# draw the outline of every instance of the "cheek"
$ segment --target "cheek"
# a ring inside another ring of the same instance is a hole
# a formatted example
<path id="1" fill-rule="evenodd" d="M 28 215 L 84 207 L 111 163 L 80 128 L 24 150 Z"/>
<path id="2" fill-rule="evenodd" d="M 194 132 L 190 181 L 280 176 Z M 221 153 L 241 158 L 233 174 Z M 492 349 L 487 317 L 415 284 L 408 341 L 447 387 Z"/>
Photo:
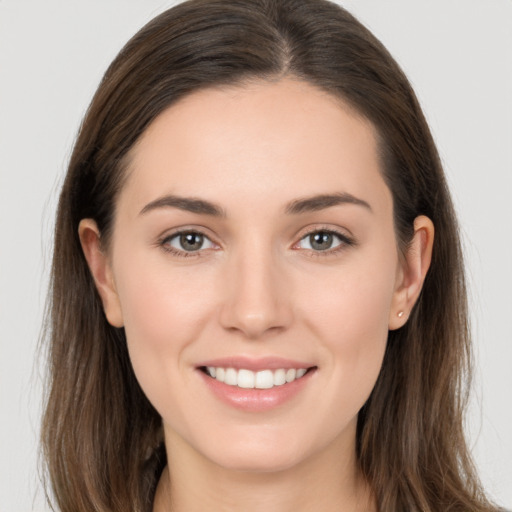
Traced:
<path id="1" fill-rule="evenodd" d="M 310 322 L 312 328 L 320 329 L 328 339 L 343 345 L 355 343 L 356 347 L 365 345 L 376 337 L 385 339 L 387 335 L 389 315 L 394 295 L 396 266 L 390 257 L 388 262 L 383 261 L 377 262 L 370 259 L 335 269 L 328 277 L 311 274 L 301 293 L 305 299 L 302 306 L 305 316 Z"/>
<path id="2" fill-rule="evenodd" d="M 187 350 L 198 338 L 212 312 L 212 297 L 208 293 L 209 286 L 204 285 L 211 278 L 206 273 L 201 277 L 191 275 L 192 270 L 171 268 L 162 257 L 152 259 L 132 253 L 129 260 L 118 262 L 116 280 L 121 305 L 128 348 L 133 368 L 141 386 L 157 409 L 169 399 L 168 392 L 187 369 Z"/>
<path id="3" fill-rule="evenodd" d="M 193 339 L 195 332 L 200 330 L 204 311 L 211 308 L 212 302 L 208 292 L 210 288 L 211 275 L 203 270 L 202 275 L 198 275 L 197 269 L 172 267 L 163 256 L 149 258 L 143 254 L 139 257 L 133 253 L 128 260 L 117 266 L 119 271 L 115 281 L 120 283 L 118 289 L 126 332 L 138 343 L 143 341 L 145 345 L 161 345 L 162 349 L 176 347 L 188 342 L 188 338 Z"/>
<path id="4" fill-rule="evenodd" d="M 346 411 L 349 417 L 356 414 L 367 399 L 373 388 L 380 371 L 387 343 L 389 315 L 394 292 L 395 262 L 390 257 L 388 263 L 352 265 L 345 270 L 341 268 L 329 279 L 327 288 L 314 285 L 320 281 L 310 280 L 307 294 L 308 302 L 303 304 L 304 317 L 309 323 L 309 327 L 322 342 L 322 346 L 331 377 L 337 384 L 326 397 L 326 401 L 334 401 L 340 405 L 339 411 Z"/>

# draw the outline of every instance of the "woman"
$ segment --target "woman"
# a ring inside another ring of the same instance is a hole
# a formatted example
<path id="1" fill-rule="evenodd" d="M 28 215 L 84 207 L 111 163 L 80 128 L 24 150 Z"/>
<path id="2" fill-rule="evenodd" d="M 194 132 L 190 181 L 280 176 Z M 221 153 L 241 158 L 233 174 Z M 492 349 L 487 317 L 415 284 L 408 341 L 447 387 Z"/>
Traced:
<path id="1" fill-rule="evenodd" d="M 60 199 L 55 238 L 51 312 L 51 387 L 42 434 L 56 503 L 61 510 L 291 510 L 496 510 L 482 494 L 463 436 L 462 417 L 469 351 L 464 279 L 456 221 L 437 153 L 420 109 L 406 78 L 381 44 L 348 13 L 327 1 L 195 1 L 177 6 L 153 20 L 128 43 L 107 71 L 81 127 Z"/>

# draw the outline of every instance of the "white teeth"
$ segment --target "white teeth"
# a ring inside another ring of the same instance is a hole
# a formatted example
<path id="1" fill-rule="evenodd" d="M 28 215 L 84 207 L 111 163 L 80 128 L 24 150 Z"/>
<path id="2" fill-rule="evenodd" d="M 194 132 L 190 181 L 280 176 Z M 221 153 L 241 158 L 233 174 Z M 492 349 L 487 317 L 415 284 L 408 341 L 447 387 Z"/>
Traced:
<path id="1" fill-rule="evenodd" d="M 254 388 L 255 386 L 255 376 L 254 372 L 248 370 L 242 369 L 238 371 L 238 377 L 237 381 L 238 387 L 245 388 Z"/>
<path id="2" fill-rule="evenodd" d="M 216 373 L 215 378 L 221 382 L 224 382 L 225 374 L 225 370 L 226 369 L 218 367 L 220 368 L 216 368 L 215 371 Z"/>
<path id="3" fill-rule="evenodd" d="M 304 376 L 308 370 L 304 368 L 294 369 L 263 370 L 256 372 L 245 369 L 237 370 L 233 368 L 226 368 L 209 366 L 206 369 L 209 376 L 228 385 L 248 389 L 269 389 L 275 386 L 280 386 L 291 382 Z"/>
<path id="4" fill-rule="evenodd" d="M 286 372 L 286 382 L 292 382 L 296 377 L 296 370 L 294 369 L 288 369 Z"/>
<path id="5" fill-rule="evenodd" d="M 270 370 L 265 370 L 261 371 L 256 372 L 255 388 L 260 389 L 268 389 L 272 388 L 274 384 L 273 379 L 273 372 Z"/>
<path id="6" fill-rule="evenodd" d="M 237 384 L 237 372 L 235 369 L 231 368 L 227 368 L 225 374 L 224 383 L 228 384 L 229 385 L 236 386 Z"/>
<path id="7" fill-rule="evenodd" d="M 284 369 L 279 369 L 275 371 L 273 375 L 274 385 L 278 386 L 286 383 L 286 373 Z"/>

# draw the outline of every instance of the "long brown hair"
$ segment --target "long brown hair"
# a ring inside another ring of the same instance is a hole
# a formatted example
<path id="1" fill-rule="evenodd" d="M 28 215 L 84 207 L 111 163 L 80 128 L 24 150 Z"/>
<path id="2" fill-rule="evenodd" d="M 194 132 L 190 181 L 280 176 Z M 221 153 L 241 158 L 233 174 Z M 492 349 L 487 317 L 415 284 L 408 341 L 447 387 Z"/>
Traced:
<path id="1" fill-rule="evenodd" d="M 49 389 L 42 433 L 43 450 L 56 504 L 62 512 L 149 511 L 158 476 L 166 462 L 162 446 L 161 419 L 138 386 L 128 357 L 124 330 L 109 326 L 79 243 L 78 224 L 83 217 L 96 220 L 104 246 L 108 248 L 117 196 L 122 186 L 126 161 L 131 148 L 151 122 L 166 108 L 198 88 L 236 84 L 253 79 L 277 79 L 288 74 L 343 99 L 378 129 L 383 175 L 393 195 L 396 235 L 399 246 L 405 248 L 412 235 L 413 220 L 419 215 L 431 217 L 436 229 L 433 260 L 420 297 L 405 327 L 390 333 L 380 378 L 358 417 L 357 450 L 360 467 L 374 493 L 380 511 L 495 511 L 483 495 L 464 439 L 463 416 L 471 360 L 463 266 L 456 219 L 435 145 L 417 100 L 404 74 L 380 42 L 344 9 L 325 0 L 189 0 L 156 17 L 126 44 L 105 74 L 82 123 L 58 205 L 48 319 Z"/>

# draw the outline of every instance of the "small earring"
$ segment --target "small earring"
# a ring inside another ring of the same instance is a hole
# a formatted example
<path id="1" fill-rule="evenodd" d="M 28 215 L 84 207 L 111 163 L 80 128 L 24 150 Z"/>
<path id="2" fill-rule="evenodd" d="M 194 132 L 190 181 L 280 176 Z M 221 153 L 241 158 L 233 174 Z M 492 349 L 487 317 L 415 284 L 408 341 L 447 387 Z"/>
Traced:
<path id="1" fill-rule="evenodd" d="M 403 311 L 399 311 L 397 316 L 400 318 L 402 318 L 404 314 L 404 313 Z"/>

